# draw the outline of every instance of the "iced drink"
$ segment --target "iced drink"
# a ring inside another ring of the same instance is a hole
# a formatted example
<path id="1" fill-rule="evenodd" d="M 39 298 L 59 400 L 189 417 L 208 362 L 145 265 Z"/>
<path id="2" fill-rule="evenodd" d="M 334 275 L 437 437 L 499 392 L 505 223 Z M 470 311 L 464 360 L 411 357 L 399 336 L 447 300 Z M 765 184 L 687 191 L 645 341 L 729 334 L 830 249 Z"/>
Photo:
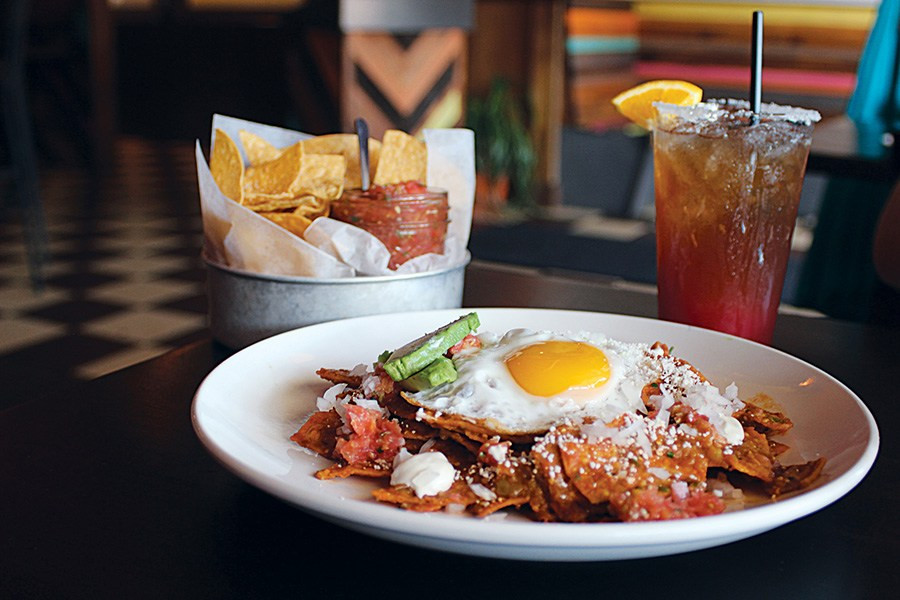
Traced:
<path id="1" fill-rule="evenodd" d="M 660 318 L 723 331 L 764 343 L 770 343 L 784 280 L 813 126 L 819 118 L 818 112 L 764 103 L 758 117 L 751 112 L 744 101 L 711 101 L 690 107 L 656 104 L 658 115 L 653 130 L 659 313 Z"/>

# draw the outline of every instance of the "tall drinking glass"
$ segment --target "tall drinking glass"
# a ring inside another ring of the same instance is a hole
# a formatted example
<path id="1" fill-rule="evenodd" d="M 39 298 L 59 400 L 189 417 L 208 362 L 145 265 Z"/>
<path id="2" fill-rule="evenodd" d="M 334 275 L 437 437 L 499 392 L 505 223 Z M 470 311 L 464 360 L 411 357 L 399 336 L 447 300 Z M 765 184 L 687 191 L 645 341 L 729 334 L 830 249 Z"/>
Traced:
<path id="1" fill-rule="evenodd" d="M 718 330 L 764 343 L 770 343 L 781 295 L 814 123 L 820 119 L 819 112 L 763 103 L 759 116 L 750 111 L 746 101 L 709 101 L 689 107 L 655 103 L 658 113 L 653 132 L 658 282 L 658 306 L 660 318 Z"/>

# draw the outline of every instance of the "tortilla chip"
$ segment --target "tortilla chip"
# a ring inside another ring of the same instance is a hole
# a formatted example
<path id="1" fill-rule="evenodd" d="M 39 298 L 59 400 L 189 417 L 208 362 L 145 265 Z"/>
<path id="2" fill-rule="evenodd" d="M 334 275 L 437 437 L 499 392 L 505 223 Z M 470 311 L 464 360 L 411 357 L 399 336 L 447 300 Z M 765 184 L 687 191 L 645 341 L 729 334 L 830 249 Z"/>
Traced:
<path id="1" fill-rule="evenodd" d="M 419 498 L 409 486 L 399 485 L 374 490 L 373 495 L 375 499 L 381 502 L 397 505 L 405 509 L 420 512 L 432 512 L 441 510 L 451 505 L 466 507 L 475 502 L 477 498 L 465 481 L 455 480 L 449 489 L 434 495 L 427 495 Z"/>
<path id="2" fill-rule="evenodd" d="M 346 159 L 346 169 L 344 177 L 344 189 L 355 189 L 361 187 L 361 173 L 358 138 L 356 134 L 329 134 L 308 139 L 303 141 L 304 154 L 318 154 L 341 155 Z M 370 179 L 376 168 L 382 145 L 380 140 L 368 139 L 370 170 Z"/>
<path id="3" fill-rule="evenodd" d="M 453 466 L 458 470 L 462 470 L 467 468 L 476 462 L 476 456 L 464 445 L 451 439 L 447 439 L 437 438 L 428 449 L 429 452 L 441 452 Z"/>
<path id="4" fill-rule="evenodd" d="M 299 198 L 288 192 L 275 194 L 245 193 L 243 205 L 257 212 L 292 211 L 303 203 L 303 199 Z"/>
<path id="5" fill-rule="evenodd" d="M 506 498 L 501 498 L 488 502 L 478 502 L 472 505 L 469 509 L 476 517 L 482 518 L 494 513 L 504 508 L 511 507 L 519 507 L 527 504 L 531 501 L 529 497 L 508 497 Z"/>
<path id="6" fill-rule="evenodd" d="M 302 215 L 291 212 L 260 212 L 259 214 L 277 224 L 297 236 L 302 237 L 305 230 L 311 223 L 311 220 Z"/>
<path id="7" fill-rule="evenodd" d="M 826 462 L 825 457 L 821 457 L 803 464 L 787 466 L 776 465 L 773 480 L 765 486 L 767 492 L 773 497 L 783 494 L 808 488 L 814 483 L 821 473 Z"/>
<path id="8" fill-rule="evenodd" d="M 352 388 L 359 388 L 362 384 L 362 376 L 354 374 L 350 369 L 339 369 L 321 368 L 316 371 L 316 375 L 325 380 L 334 384 L 343 383 Z"/>
<path id="9" fill-rule="evenodd" d="M 767 483 L 773 482 L 774 476 L 774 462 L 771 456 L 771 450 L 766 437 L 751 427 L 744 426 L 744 439 L 741 445 L 733 447 L 732 453 L 725 455 L 724 459 L 728 468 L 738 471 Z"/>
<path id="10" fill-rule="evenodd" d="M 344 187 L 359 187 L 359 144 L 356 140 L 356 134 L 350 133 L 332 133 L 303 140 L 303 154 L 329 154 L 343 156 L 346 162 L 346 166 L 344 174 Z M 353 184 L 353 174 L 357 183 Z"/>
<path id="11" fill-rule="evenodd" d="M 541 493 L 535 495 L 531 504 L 536 513 L 541 520 L 559 520 L 571 522 L 586 521 L 594 509 L 589 501 L 573 486 L 565 473 L 560 467 L 562 459 L 558 445 L 554 442 L 546 439 L 539 446 L 535 446 L 530 455 L 535 465 L 535 477 Z"/>
<path id="12" fill-rule="evenodd" d="M 373 180 L 374 185 L 382 185 L 412 181 L 426 183 L 427 167 L 427 151 L 425 143 L 399 130 L 388 130 L 384 135 L 380 156 Z"/>
<path id="13" fill-rule="evenodd" d="M 289 191 L 291 185 L 297 178 L 300 172 L 302 155 L 302 145 L 298 143 L 288 147 L 274 160 L 247 169 L 244 180 L 244 194 L 279 194 Z"/>
<path id="14" fill-rule="evenodd" d="M 296 196 L 311 195 L 321 199 L 332 200 L 339 198 L 343 190 L 344 174 L 346 170 L 346 159 L 341 155 L 317 154 L 304 154 L 301 159 L 299 171 L 287 189 Z"/>
<path id="15" fill-rule="evenodd" d="M 312 414 L 299 430 L 290 437 L 292 441 L 327 458 L 332 458 L 336 443 L 337 431 L 343 424 L 341 417 L 333 410 L 327 411 L 318 411 Z"/>
<path id="16" fill-rule="evenodd" d="M 369 167 L 370 179 L 371 184 L 379 163 L 383 144 L 381 141 L 374 139 L 369 139 L 369 159 L 370 165 Z M 359 184 L 357 187 L 361 187 L 361 180 Z"/>
<path id="17" fill-rule="evenodd" d="M 330 209 L 330 202 L 311 195 L 307 195 L 298 198 L 300 203 L 293 209 L 293 214 L 307 218 L 311 220 L 323 216 L 328 216 Z"/>
<path id="18" fill-rule="evenodd" d="M 770 435 L 782 435 L 788 432 L 793 426 L 792 421 L 781 412 L 765 409 L 755 403 L 755 401 L 763 400 L 762 395 L 757 395 L 745 402 L 745 406 L 738 411 L 733 415 L 744 427 L 752 427 L 763 434 Z"/>
<path id="19" fill-rule="evenodd" d="M 474 418 L 441 411 L 436 411 L 419 403 L 415 396 L 401 392 L 403 399 L 410 404 L 418 407 L 416 415 L 417 419 L 433 427 L 450 432 L 455 432 L 479 443 L 483 443 L 498 435 L 515 443 L 532 443 L 536 437 L 546 432 L 546 428 L 530 432 L 517 432 L 502 426 L 493 419 L 486 419 Z"/>
<path id="20" fill-rule="evenodd" d="M 243 201 L 243 184 L 245 177 L 243 161 L 236 143 L 222 129 L 216 129 L 210 161 L 210 169 L 212 176 L 223 195 L 239 203 Z"/>
<path id="21" fill-rule="evenodd" d="M 244 197 L 244 206 L 258 213 L 278 212 L 295 214 L 312 220 L 321 216 L 328 216 L 330 209 L 329 201 L 320 199 L 310 195 L 296 196 L 290 193 L 281 194 L 249 194 Z"/>
<path id="22" fill-rule="evenodd" d="M 320 470 L 315 473 L 316 478 L 324 480 L 336 478 L 345 478 L 353 476 L 373 477 L 375 478 L 384 477 L 388 477 L 392 474 L 390 470 L 371 465 L 362 465 L 336 464 Z"/>
<path id="23" fill-rule="evenodd" d="M 283 151 L 273 145 L 260 136 L 242 129 L 239 133 L 240 140 L 250 165 L 255 166 L 277 159 Z"/>

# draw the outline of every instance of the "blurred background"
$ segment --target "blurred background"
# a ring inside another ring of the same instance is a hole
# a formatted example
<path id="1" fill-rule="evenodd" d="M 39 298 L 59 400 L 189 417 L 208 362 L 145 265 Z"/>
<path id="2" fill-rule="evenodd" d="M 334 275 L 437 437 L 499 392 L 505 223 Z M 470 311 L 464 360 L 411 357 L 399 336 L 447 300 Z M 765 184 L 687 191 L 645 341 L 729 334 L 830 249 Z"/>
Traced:
<path id="1" fill-rule="evenodd" d="M 815 108 L 827 116 L 842 115 L 854 88 L 857 65 L 879 4 L 876 0 L 784 2 L 648 2 L 520 0 L 340 0 L 28 0 L 26 53 L 28 88 L 40 158 L 47 164 L 103 167 L 112 159 L 115 142 L 124 135 L 157 140 L 206 140 L 212 111 L 320 133 L 347 130 L 355 112 L 370 112 L 369 119 L 392 125 L 413 132 L 427 125 L 465 124 L 467 106 L 488 99 L 498 84 L 507 86 L 505 102 L 526 127 L 538 152 L 540 202 L 599 203 L 618 210 L 617 188 L 587 190 L 561 185 L 561 133 L 613 134 L 625 125 L 609 101 L 617 92 L 647 79 L 688 79 L 703 87 L 708 97 L 745 96 L 748 81 L 749 13 L 756 7 L 766 11 L 765 100 Z"/>
<path id="2" fill-rule="evenodd" d="M 877 279 L 870 263 L 872 230 L 897 174 L 893 148 L 893 120 L 868 127 L 848 116 L 848 104 L 859 87 L 858 71 L 868 44 L 889 62 L 890 102 L 896 100 L 897 15 L 875 0 L 656 2 L 544 0 L 4 0 L 3 31 L 4 116 L 0 163 L 6 165 L 0 221 L 0 353 L 7 366 L 41 363 L 58 376 L 93 377 L 203 335 L 205 307 L 194 155 L 196 139 L 207 153 L 212 114 L 218 113 L 314 133 L 350 131 L 354 117 L 365 116 L 375 137 L 391 126 L 415 133 L 426 127 L 466 126 L 475 129 L 479 178 L 476 217 L 470 247 L 474 258 L 579 273 L 639 288 L 655 286 L 652 167 L 647 134 L 623 122 L 609 102 L 618 92 L 649 79 L 686 79 L 704 87 L 706 97 L 746 97 L 749 79 L 750 15 L 757 8 L 766 12 L 763 100 L 818 109 L 823 114 L 809 166 L 783 301 L 844 319 L 897 322 L 896 299 Z M 876 45 L 869 41 L 879 17 L 894 34 Z"/>

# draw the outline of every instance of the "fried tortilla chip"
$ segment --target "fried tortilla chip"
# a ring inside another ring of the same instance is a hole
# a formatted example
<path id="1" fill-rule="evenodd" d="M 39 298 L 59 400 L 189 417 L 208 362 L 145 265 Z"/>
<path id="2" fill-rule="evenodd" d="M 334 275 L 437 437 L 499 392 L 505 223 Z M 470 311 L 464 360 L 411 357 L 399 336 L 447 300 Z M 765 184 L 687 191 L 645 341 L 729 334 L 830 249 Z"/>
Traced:
<path id="1" fill-rule="evenodd" d="M 311 224 L 311 220 L 301 215 L 290 212 L 261 212 L 260 215 L 268 219 L 301 238 L 307 227 Z"/>
<path id="2" fill-rule="evenodd" d="M 469 448 L 458 442 L 451 439 L 445 439 L 437 438 L 426 451 L 437 452 L 441 452 L 458 471 L 466 468 L 475 463 L 476 459 L 474 455 Z"/>
<path id="3" fill-rule="evenodd" d="M 299 142 L 284 150 L 276 159 L 247 169 L 244 180 L 244 191 L 246 195 L 259 194 L 282 194 L 289 191 L 293 182 L 297 179 L 301 169 L 302 147 Z"/>
<path id="4" fill-rule="evenodd" d="M 388 130 L 384 135 L 379 159 L 373 180 L 373 184 L 380 185 L 410 181 L 426 182 L 427 170 L 427 151 L 425 143 L 399 130 Z"/>
<path id="5" fill-rule="evenodd" d="M 330 209 L 330 202 L 324 199 L 318 198 L 312 195 L 305 195 L 298 198 L 298 204 L 293 210 L 294 214 L 313 220 L 321 216 L 328 216 Z"/>
<path id="6" fill-rule="evenodd" d="M 221 129 L 216 128 L 210 162 L 210 169 L 212 176 L 223 195 L 240 204 L 243 200 L 243 186 L 245 175 L 243 161 L 236 143 Z"/>
<path id="7" fill-rule="evenodd" d="M 509 442 L 491 441 L 481 446 L 478 452 L 478 462 L 470 467 L 466 473 L 466 480 L 478 497 L 477 503 L 468 510 L 477 516 L 485 516 L 503 508 L 522 506 L 531 503 L 535 497 L 542 498 L 542 493 L 534 479 L 534 465 L 526 454 L 517 454 L 512 450 Z"/>
<path id="8" fill-rule="evenodd" d="M 517 497 L 499 498 L 492 501 L 484 502 L 479 502 L 470 507 L 470 512 L 476 516 L 482 518 L 487 516 L 504 508 L 524 506 L 531 500 L 527 497 Z"/>
<path id="9" fill-rule="evenodd" d="M 356 134 L 329 134 L 303 140 L 304 153 L 311 154 L 342 155 L 346 161 L 346 170 L 344 176 L 344 189 L 355 189 L 361 187 L 361 174 L 358 139 Z M 381 141 L 373 139 L 368 139 L 370 177 L 377 166 L 381 148 Z"/>
<path id="10" fill-rule="evenodd" d="M 354 154 L 358 157 L 358 144 L 356 135 L 347 133 L 339 133 L 335 134 L 328 134 L 305 139 L 301 141 L 305 153 L 312 154 L 318 154 L 341 155 L 348 157 Z"/>
<path id="11" fill-rule="evenodd" d="M 334 384 L 343 383 L 356 388 L 360 387 L 362 383 L 362 375 L 353 375 L 349 369 L 339 369 L 321 368 L 316 371 L 316 375 L 325 380 Z"/>
<path id="12" fill-rule="evenodd" d="M 240 140 L 250 165 L 255 166 L 274 160 L 280 156 L 282 150 L 273 145 L 260 136 L 242 129 L 239 133 Z"/>
<path id="13" fill-rule="evenodd" d="M 792 428 L 793 424 L 791 420 L 781 412 L 765 409 L 753 402 L 756 401 L 762 401 L 766 398 L 755 397 L 745 402 L 745 406 L 733 415 L 744 427 L 752 427 L 761 433 L 768 435 L 781 435 L 786 433 Z"/>
<path id="14" fill-rule="evenodd" d="M 692 443 L 689 437 L 679 433 L 672 444 L 667 444 L 664 437 L 660 436 L 651 441 L 652 448 L 648 456 L 642 456 L 642 451 L 637 444 L 619 445 L 606 438 L 591 442 L 585 437 L 561 437 L 558 441 L 559 452 L 566 474 L 578 490 L 594 504 L 608 501 L 614 496 L 633 488 L 668 482 L 670 474 L 677 473 L 682 481 L 705 481 L 708 463 L 700 448 Z"/>
<path id="15" fill-rule="evenodd" d="M 415 420 L 398 417 L 392 413 L 395 419 L 401 427 L 401 431 L 409 450 L 411 441 L 425 442 L 438 435 L 438 431 L 430 426 Z"/>
<path id="16" fill-rule="evenodd" d="M 807 488 L 811 486 L 821 473 L 826 462 L 824 456 L 803 464 L 787 466 L 778 465 L 775 470 L 773 480 L 765 485 L 766 489 L 773 497 L 783 494 Z"/>
<path id="17" fill-rule="evenodd" d="M 770 451 L 771 456 L 775 457 L 779 456 L 791 448 L 789 446 L 781 442 L 769 438 L 768 440 Z"/>
<path id="18" fill-rule="evenodd" d="M 420 512 L 432 512 L 441 510 L 451 505 L 458 505 L 465 508 L 476 501 L 476 497 L 466 482 L 457 479 L 448 490 L 435 495 L 427 495 L 419 498 L 410 487 L 403 485 L 393 486 L 386 488 L 373 490 L 373 496 L 379 501 L 397 505 L 405 509 Z"/>
<path id="19" fill-rule="evenodd" d="M 367 465 L 337 464 L 321 470 L 315 473 L 316 478 L 324 480 L 338 478 L 346 478 L 352 476 L 357 476 L 378 478 L 383 477 L 390 477 L 391 471 L 374 465 Z"/>
<path id="20" fill-rule="evenodd" d="M 299 171 L 287 189 L 296 196 L 310 195 L 323 200 L 337 200 L 342 194 L 347 161 L 343 156 L 327 154 L 302 154 Z"/>
<path id="21" fill-rule="evenodd" d="M 535 466 L 535 480 L 541 493 L 535 494 L 530 503 L 532 508 L 541 520 L 552 520 L 557 519 L 570 522 L 587 521 L 592 512 L 590 502 L 571 484 L 562 467 L 562 458 L 556 440 L 548 436 L 534 446 L 529 456 Z"/>
<path id="22" fill-rule="evenodd" d="M 745 426 L 743 443 L 739 446 L 734 446 L 732 453 L 724 455 L 724 460 L 729 468 L 738 471 L 767 483 L 772 482 L 774 477 L 773 469 L 774 465 L 771 456 L 771 450 L 767 438 L 753 428 Z"/>
<path id="23" fill-rule="evenodd" d="M 276 194 L 245 193 L 243 205 L 257 212 L 261 212 L 293 211 L 307 201 L 303 198 L 297 197 L 288 192 Z"/>
<path id="24" fill-rule="evenodd" d="M 436 428 L 461 434 L 479 443 L 485 442 L 498 435 L 515 443 L 531 443 L 537 435 L 545 432 L 545 430 L 521 433 L 513 432 L 499 425 L 495 421 L 488 419 L 475 419 L 464 416 L 446 412 L 437 412 L 430 408 L 418 404 L 414 396 L 405 393 L 401 393 L 402 398 L 411 405 L 418 406 L 421 410 L 417 412 L 417 418 Z"/>
<path id="25" fill-rule="evenodd" d="M 369 166 L 370 180 L 372 180 L 379 164 L 382 147 L 382 142 L 375 139 L 369 139 Z M 361 187 L 361 180 L 360 183 L 356 187 Z"/>
<path id="26" fill-rule="evenodd" d="M 318 411 L 312 414 L 299 430 L 290 437 L 292 441 L 327 458 L 333 458 L 336 441 L 337 431 L 343 424 L 341 417 L 333 410 L 327 411 Z"/>

